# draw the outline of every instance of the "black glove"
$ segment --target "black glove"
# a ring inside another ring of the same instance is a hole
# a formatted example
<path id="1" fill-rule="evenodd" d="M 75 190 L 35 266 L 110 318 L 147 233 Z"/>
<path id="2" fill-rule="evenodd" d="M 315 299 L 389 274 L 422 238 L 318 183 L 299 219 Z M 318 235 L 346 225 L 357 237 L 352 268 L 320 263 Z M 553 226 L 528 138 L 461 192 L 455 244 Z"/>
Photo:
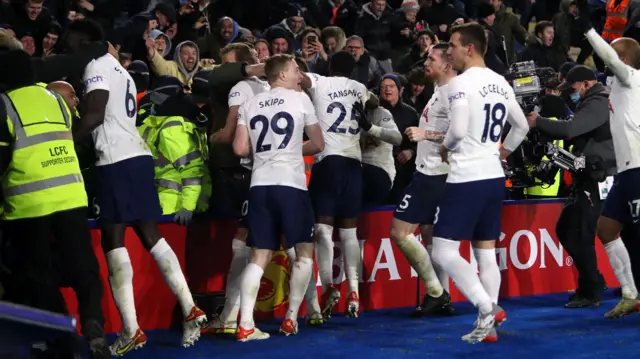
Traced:
<path id="1" fill-rule="evenodd" d="M 353 104 L 353 113 L 359 125 L 364 131 L 368 131 L 371 129 L 372 125 L 368 119 L 363 104 L 359 101 L 358 101 Z"/>

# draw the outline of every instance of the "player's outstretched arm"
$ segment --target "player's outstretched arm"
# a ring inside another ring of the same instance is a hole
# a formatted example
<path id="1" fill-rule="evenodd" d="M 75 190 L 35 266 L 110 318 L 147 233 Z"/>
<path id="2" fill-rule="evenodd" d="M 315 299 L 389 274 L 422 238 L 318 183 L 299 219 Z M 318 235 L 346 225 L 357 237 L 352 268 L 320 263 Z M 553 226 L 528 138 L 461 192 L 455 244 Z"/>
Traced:
<path id="1" fill-rule="evenodd" d="M 379 123 L 379 125 L 375 125 L 369 119 L 365 112 L 358 120 L 361 128 L 366 131 L 370 135 L 394 146 L 399 146 L 402 142 L 402 135 L 399 131 L 391 113 L 387 109 L 380 108 L 372 113 L 371 117 L 375 116 L 375 122 Z"/>
<path id="2" fill-rule="evenodd" d="M 529 126 L 525 115 L 514 97 L 512 95 L 507 104 L 508 115 L 507 120 L 511 125 L 511 129 L 507 135 L 500 150 L 501 159 L 508 157 L 520 144 L 523 141 L 529 130 Z"/>
<path id="3" fill-rule="evenodd" d="M 309 141 L 303 144 L 303 156 L 311 156 L 321 152 L 324 150 L 325 144 L 321 128 L 319 124 L 315 122 L 315 124 L 306 125 L 304 129 Z"/>
<path id="4" fill-rule="evenodd" d="M 629 79 L 630 75 L 630 68 L 620 60 L 618 55 L 614 49 L 592 28 L 585 35 L 585 36 L 593 48 L 595 53 L 600 57 L 608 68 L 612 71 L 615 76 L 624 86 L 629 87 L 630 85 Z"/>
<path id="5" fill-rule="evenodd" d="M 228 143 L 226 144 L 232 143 L 234 138 L 237 125 L 237 119 L 239 108 L 239 106 L 230 106 L 229 110 L 225 125 L 220 131 L 216 132 L 211 136 L 210 141 L 217 144 Z"/>
<path id="6" fill-rule="evenodd" d="M 86 137 L 90 135 L 92 131 L 104 122 L 106 108 L 109 98 L 109 91 L 100 89 L 89 92 L 85 97 L 84 102 L 84 112 L 81 116 L 81 120 L 73 122 L 73 136 L 75 141 L 81 141 Z"/>

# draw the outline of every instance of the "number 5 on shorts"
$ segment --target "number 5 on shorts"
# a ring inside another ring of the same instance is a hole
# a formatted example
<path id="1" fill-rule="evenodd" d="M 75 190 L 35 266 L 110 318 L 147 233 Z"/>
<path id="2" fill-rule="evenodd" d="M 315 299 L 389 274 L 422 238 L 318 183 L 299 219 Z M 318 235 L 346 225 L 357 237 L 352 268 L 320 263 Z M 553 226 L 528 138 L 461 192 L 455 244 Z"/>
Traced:
<path id="1" fill-rule="evenodd" d="M 402 202 L 398 205 L 398 209 L 405 211 L 410 205 L 409 200 L 410 200 L 412 196 L 407 194 L 406 194 L 401 201 Z"/>

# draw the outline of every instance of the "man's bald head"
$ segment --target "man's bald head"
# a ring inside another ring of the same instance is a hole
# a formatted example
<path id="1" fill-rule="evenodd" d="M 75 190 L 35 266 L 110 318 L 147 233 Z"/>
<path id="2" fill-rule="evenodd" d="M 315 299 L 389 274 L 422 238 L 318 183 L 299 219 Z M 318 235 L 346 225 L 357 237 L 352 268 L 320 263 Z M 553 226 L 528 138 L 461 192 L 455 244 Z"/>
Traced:
<path id="1" fill-rule="evenodd" d="M 626 64 L 636 69 L 640 69 L 640 45 L 635 39 L 624 37 L 614 40 L 611 44 L 612 48 L 616 51 L 621 60 Z"/>
<path id="2" fill-rule="evenodd" d="M 69 108 L 73 114 L 75 114 L 77 105 L 79 104 L 79 100 L 76 95 L 74 88 L 68 83 L 63 81 L 57 81 L 51 83 L 47 85 L 47 89 L 54 92 L 58 94 L 62 97 Z"/>

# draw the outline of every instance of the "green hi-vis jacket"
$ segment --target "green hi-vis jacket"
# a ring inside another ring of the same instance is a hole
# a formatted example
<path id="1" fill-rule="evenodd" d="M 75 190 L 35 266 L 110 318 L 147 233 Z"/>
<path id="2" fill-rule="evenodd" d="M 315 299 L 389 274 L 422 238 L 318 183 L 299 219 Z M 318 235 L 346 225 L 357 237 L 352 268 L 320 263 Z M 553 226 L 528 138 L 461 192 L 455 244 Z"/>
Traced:
<path id="1" fill-rule="evenodd" d="M 154 158 L 155 166 L 155 178 L 163 214 L 173 214 L 183 208 L 190 211 L 204 211 L 208 208 L 211 186 L 207 166 L 208 147 L 206 134 L 205 130 L 179 116 L 148 116 L 137 129 L 147 144 Z"/>

